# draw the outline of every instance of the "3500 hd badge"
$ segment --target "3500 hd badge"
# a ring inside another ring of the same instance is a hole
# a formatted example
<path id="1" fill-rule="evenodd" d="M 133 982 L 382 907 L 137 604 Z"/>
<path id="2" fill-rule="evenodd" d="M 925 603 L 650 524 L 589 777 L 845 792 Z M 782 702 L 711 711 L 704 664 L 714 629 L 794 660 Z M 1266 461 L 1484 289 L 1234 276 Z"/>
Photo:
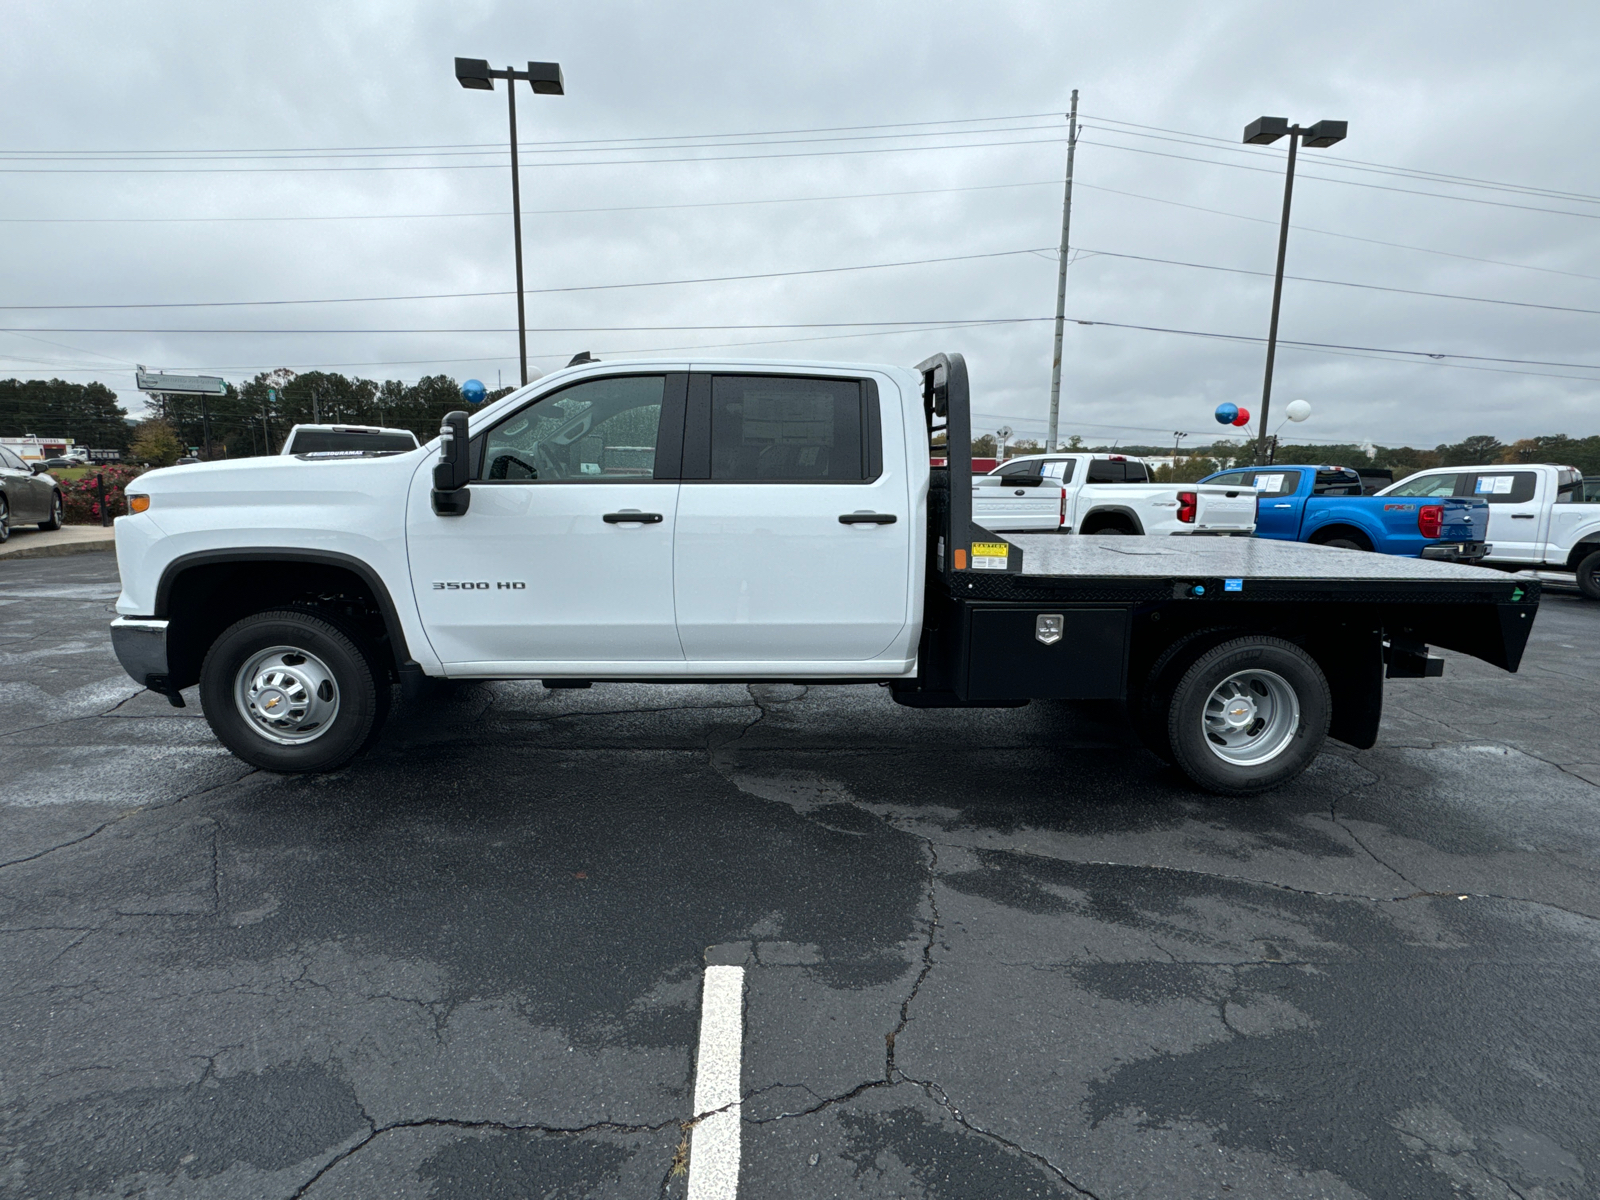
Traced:
<path id="1" fill-rule="evenodd" d="M 492 582 L 486 581 L 464 582 L 447 582 L 433 581 L 432 590 L 470 591 L 475 590 L 525 590 L 527 584 L 523 581 L 504 581 Z"/>

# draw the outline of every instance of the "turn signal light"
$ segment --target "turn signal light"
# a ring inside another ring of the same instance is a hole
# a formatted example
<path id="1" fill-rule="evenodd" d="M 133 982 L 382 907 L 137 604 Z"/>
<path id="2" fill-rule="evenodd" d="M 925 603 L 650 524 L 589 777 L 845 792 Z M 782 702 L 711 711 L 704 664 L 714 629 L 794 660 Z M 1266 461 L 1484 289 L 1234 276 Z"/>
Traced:
<path id="1" fill-rule="evenodd" d="M 150 505 L 150 498 L 146 495 L 130 495 L 128 498 L 130 511 L 135 514 L 146 512 Z"/>
<path id="2" fill-rule="evenodd" d="M 1058 527 L 1064 528 L 1067 523 L 1067 496 L 1066 491 L 1063 487 L 1060 498 Z"/>
<path id="3" fill-rule="evenodd" d="M 1417 525 L 1419 532 L 1424 538 L 1435 539 L 1442 536 L 1443 514 L 1444 510 L 1442 505 L 1428 505 L 1419 507 L 1417 519 Z"/>
<path id="4" fill-rule="evenodd" d="M 1196 519 L 1197 507 L 1197 493 L 1189 491 L 1179 491 L 1178 496 L 1179 505 L 1178 514 L 1178 521 L 1185 523 L 1194 523 Z"/>

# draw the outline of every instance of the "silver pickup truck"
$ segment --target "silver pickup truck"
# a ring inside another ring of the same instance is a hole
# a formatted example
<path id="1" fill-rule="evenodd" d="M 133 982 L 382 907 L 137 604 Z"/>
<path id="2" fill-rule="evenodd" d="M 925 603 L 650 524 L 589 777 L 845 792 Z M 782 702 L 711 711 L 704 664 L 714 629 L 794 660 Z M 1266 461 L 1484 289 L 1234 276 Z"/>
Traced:
<path id="1" fill-rule="evenodd" d="M 1065 533 L 1143 535 L 1251 535 L 1256 519 L 1256 490 L 1245 486 L 1151 482 L 1147 465 L 1137 459 L 1124 456 L 1081 453 L 1033 455 L 1008 460 L 989 474 L 972 477 L 973 518 L 992 530 L 1007 532 L 1061 531 Z"/>

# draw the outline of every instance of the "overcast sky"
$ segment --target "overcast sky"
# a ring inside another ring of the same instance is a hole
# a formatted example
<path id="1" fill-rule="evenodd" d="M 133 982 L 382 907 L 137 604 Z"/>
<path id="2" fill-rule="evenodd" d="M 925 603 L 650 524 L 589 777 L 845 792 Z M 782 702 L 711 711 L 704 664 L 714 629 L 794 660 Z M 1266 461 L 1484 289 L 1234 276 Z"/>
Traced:
<path id="1" fill-rule="evenodd" d="M 513 382 L 517 373 L 504 94 L 461 90 L 452 56 L 561 61 L 566 96 L 518 95 L 531 357 L 545 371 L 587 348 L 602 357 L 704 346 L 728 353 L 910 364 L 939 348 L 968 354 L 980 431 L 1007 422 L 1022 436 L 1042 434 L 1047 407 L 1068 96 L 1079 87 L 1081 120 L 1066 310 L 1066 331 L 1061 436 L 1160 442 L 1177 428 L 1209 440 L 1220 401 L 1259 408 L 1264 346 L 1117 325 L 1263 338 L 1267 330 L 1284 153 L 1238 145 L 1243 125 L 1260 114 L 1348 120 L 1347 142 L 1301 153 L 1287 274 L 1375 286 L 1286 281 L 1282 339 L 1460 357 L 1435 358 L 1279 347 L 1274 406 L 1303 396 L 1314 408 L 1299 436 L 1430 445 L 1471 435 L 1600 434 L 1600 153 L 1588 118 L 1600 108 L 1600 8 L 1592 3 L 1294 4 L 587 3 L 55 3 L 8 7 L 0 74 L 0 376 L 103 379 L 137 412 L 132 366 L 217 372 L 237 381 L 278 365 L 410 380 L 431 373 Z M 502 295 L 341 304 L 64 310 L 17 307 L 320 299 L 464 292 Z M 729 282 L 545 293 L 552 289 L 949 259 L 917 265 Z M 868 323 L 969 321 L 1028 318 L 977 328 L 875 332 Z M 1506 304 L 1402 294 L 1381 287 L 1518 302 Z M 1507 186 L 1470 186 L 1418 175 L 1425 171 Z"/>

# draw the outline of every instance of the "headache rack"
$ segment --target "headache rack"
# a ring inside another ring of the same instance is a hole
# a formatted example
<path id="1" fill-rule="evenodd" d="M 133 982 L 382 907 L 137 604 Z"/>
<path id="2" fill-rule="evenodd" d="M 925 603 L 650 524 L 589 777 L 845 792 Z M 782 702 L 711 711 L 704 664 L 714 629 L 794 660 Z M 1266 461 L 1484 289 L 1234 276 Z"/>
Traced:
<path id="1" fill-rule="evenodd" d="M 929 500 L 929 534 L 930 574 L 939 577 L 949 591 L 968 590 L 962 583 L 973 574 L 1021 573 L 1024 551 L 1013 543 L 973 522 L 971 494 L 971 447 L 972 433 L 969 378 L 963 355 L 939 353 L 916 365 L 923 382 L 923 410 L 931 447 L 935 433 L 945 433 L 947 466 L 931 468 Z"/>

